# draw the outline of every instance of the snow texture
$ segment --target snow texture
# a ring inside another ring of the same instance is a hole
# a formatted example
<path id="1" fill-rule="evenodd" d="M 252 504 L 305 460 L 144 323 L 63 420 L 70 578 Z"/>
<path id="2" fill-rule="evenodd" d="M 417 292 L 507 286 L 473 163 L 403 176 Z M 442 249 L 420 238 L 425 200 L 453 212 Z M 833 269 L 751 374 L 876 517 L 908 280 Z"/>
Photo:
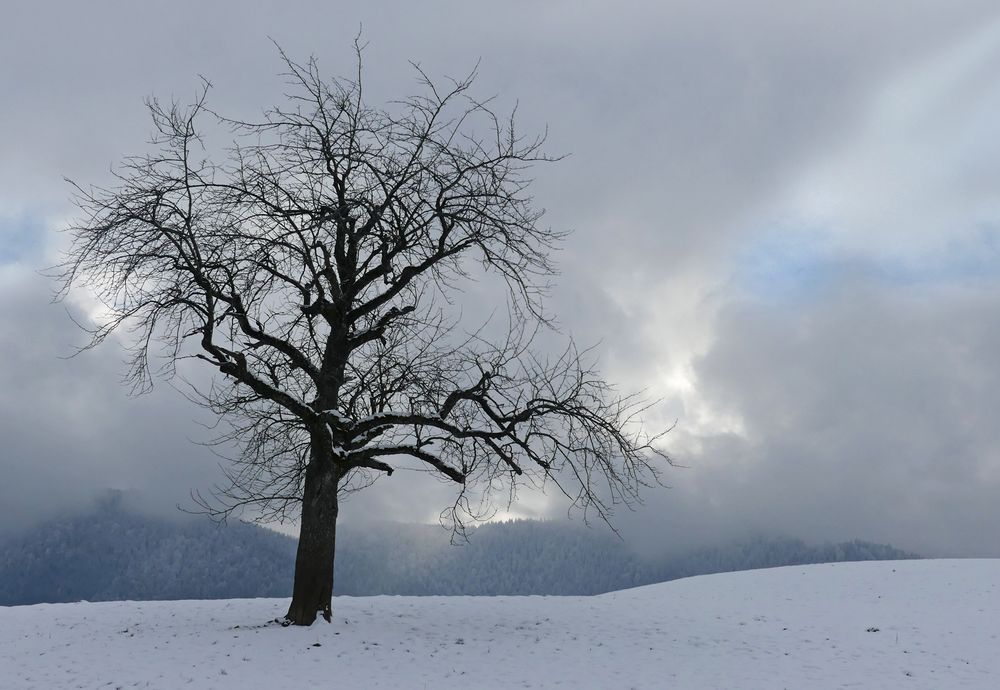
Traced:
<path id="1" fill-rule="evenodd" d="M 392 688 L 990 688 L 1000 687 L 1000 560 L 943 560 L 848 563 L 791 567 L 697 577 L 591 597 L 337 597 L 334 623 L 287 629 L 266 622 L 283 613 L 288 601 L 268 599 L 207 601 L 50 604 L 0 608 L 0 685 L 4 688 L 272 688 L 293 687 Z"/>

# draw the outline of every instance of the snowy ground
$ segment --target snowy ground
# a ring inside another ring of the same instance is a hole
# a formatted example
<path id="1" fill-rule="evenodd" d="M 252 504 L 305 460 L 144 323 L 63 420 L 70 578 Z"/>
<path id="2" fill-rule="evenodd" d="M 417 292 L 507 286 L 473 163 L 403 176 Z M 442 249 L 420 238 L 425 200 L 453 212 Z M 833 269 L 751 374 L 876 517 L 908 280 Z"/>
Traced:
<path id="1" fill-rule="evenodd" d="M 285 601 L 275 600 L 93 603 L 0 608 L 0 688 L 261 688 L 322 687 L 351 688 L 798 688 L 1000 688 L 1000 560 L 944 560 L 816 565 L 699 577 L 593 597 L 402 597 L 336 598 L 334 625 L 319 622 L 310 629 L 281 628 L 265 622 L 284 612 Z"/>

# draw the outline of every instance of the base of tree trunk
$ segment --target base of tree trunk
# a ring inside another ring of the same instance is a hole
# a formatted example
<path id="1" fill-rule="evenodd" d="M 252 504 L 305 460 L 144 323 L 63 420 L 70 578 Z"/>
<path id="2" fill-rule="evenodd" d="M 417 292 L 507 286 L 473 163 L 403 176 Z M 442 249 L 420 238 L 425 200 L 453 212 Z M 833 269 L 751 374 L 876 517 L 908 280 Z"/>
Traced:
<path id="1" fill-rule="evenodd" d="M 293 601 L 288 610 L 282 623 L 284 626 L 292 625 L 309 626 L 313 624 L 320 613 L 327 622 L 332 622 L 332 587 L 329 593 L 323 594 L 320 590 L 314 601 Z"/>
<path id="2" fill-rule="evenodd" d="M 338 512 L 336 475 L 333 471 L 320 469 L 320 465 L 314 462 L 307 468 L 303 498 L 300 536 L 297 550 L 292 600 L 283 624 L 288 625 L 311 626 L 320 614 L 329 623 L 332 619 L 332 604 L 336 526 Z"/>

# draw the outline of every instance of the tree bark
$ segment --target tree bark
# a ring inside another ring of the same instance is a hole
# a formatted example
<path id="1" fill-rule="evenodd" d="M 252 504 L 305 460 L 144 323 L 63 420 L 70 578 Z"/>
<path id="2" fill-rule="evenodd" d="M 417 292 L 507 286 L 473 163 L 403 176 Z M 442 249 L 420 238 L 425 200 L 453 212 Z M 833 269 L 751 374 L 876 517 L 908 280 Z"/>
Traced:
<path id="1" fill-rule="evenodd" d="M 338 511 L 337 492 L 338 478 L 337 473 L 330 462 L 322 463 L 314 456 L 306 470 L 304 492 L 302 502 L 300 534 L 296 559 L 292 600 L 286 618 L 287 624 L 310 626 L 315 620 L 319 612 L 328 623 L 332 618 L 332 604 L 336 527 Z"/>

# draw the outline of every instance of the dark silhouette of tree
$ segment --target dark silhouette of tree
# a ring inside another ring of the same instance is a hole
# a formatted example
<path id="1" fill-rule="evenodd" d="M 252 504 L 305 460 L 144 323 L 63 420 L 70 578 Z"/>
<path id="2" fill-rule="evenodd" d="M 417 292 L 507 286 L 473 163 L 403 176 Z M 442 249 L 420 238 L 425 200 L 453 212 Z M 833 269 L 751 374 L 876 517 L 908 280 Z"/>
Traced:
<path id="1" fill-rule="evenodd" d="M 173 376 L 181 360 L 197 359 L 217 371 L 210 385 L 192 385 L 192 397 L 229 423 L 219 442 L 237 442 L 240 451 L 209 508 L 220 517 L 249 506 L 260 519 L 298 518 L 301 522 L 289 623 L 309 626 L 319 612 L 330 621 L 338 497 L 401 467 L 420 466 L 457 484 L 458 499 L 442 516 L 457 528 L 484 509 L 477 497 L 525 484 L 554 484 L 580 506 L 607 518 L 614 505 L 634 501 L 640 487 L 656 479 L 662 454 L 640 424 L 643 399 L 618 395 L 574 345 L 546 358 L 533 343 L 538 332 L 551 326 L 541 304 L 553 269 L 549 256 L 565 235 L 544 226 L 529 194 L 531 165 L 551 159 L 542 152 L 543 139 L 521 135 L 512 114 L 503 118 L 469 91 L 475 76 L 435 84 L 416 66 L 420 94 L 378 109 L 363 99 L 359 49 L 356 79 L 323 79 L 314 60 L 299 64 L 281 53 L 291 87 L 286 102 L 253 121 L 221 118 L 206 107 L 207 83 L 191 107 L 148 102 L 155 128 L 152 153 L 125 159 L 110 190 L 77 187 L 82 219 L 71 227 L 73 242 L 59 271 L 64 291 L 83 286 L 102 299 L 108 317 L 92 330 L 91 348 L 116 331 L 132 336 L 128 381 L 141 393 L 157 375 Z M 448 299 L 466 278 L 491 276 L 506 287 L 506 328 L 488 320 L 470 332 Z M 222 154 L 209 154 L 198 127 L 205 115 L 233 129 L 234 143 Z"/>

